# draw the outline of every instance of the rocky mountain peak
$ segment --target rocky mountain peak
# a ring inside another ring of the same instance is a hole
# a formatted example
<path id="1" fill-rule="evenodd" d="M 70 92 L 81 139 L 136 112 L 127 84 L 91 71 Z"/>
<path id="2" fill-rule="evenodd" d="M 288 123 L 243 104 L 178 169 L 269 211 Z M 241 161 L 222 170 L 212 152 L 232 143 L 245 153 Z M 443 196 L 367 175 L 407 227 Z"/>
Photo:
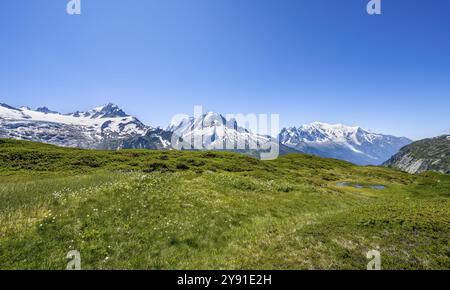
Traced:
<path id="1" fill-rule="evenodd" d="M 320 156 L 346 160 L 357 164 L 366 165 L 370 164 L 379 165 L 393 155 L 402 147 L 410 143 L 409 139 L 373 133 L 358 126 L 348 126 L 341 124 L 330 124 L 319 122 L 313 122 L 313 123 L 300 126 L 283 129 L 280 134 L 280 141 L 282 144 L 303 152 Z"/>
<path id="2" fill-rule="evenodd" d="M 121 109 L 116 105 L 112 103 L 108 103 L 108 104 L 101 107 L 99 107 L 91 111 L 90 114 L 91 118 L 110 118 L 125 117 L 129 117 L 129 115 L 127 114 Z"/>
<path id="3" fill-rule="evenodd" d="M 59 114 L 58 112 L 50 110 L 50 109 L 44 106 L 45 107 L 40 107 L 35 110 L 38 112 L 40 112 L 46 114 Z"/>

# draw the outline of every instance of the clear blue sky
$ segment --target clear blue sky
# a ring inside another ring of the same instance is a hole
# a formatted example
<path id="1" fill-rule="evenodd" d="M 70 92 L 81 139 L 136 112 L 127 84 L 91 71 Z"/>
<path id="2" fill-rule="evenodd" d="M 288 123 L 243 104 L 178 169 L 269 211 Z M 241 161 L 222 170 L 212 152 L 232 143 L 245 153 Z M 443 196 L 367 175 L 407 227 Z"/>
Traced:
<path id="1" fill-rule="evenodd" d="M 175 113 L 193 113 L 193 105 L 203 105 L 205 110 L 225 113 L 280 113 L 283 127 L 317 121 L 358 125 L 378 132 L 406 136 L 415 139 L 437 135 L 450 127 L 450 0 L 382 0 L 383 16 L 369 16 L 365 9 L 368 0 L 113 0 L 82 0 L 82 16 L 68 16 L 65 11 L 67 0 L 0 0 L 0 101 L 15 106 L 27 105 L 33 107 L 44 105 L 62 112 L 85 110 L 109 102 L 114 102 L 149 125 L 166 127 Z"/>

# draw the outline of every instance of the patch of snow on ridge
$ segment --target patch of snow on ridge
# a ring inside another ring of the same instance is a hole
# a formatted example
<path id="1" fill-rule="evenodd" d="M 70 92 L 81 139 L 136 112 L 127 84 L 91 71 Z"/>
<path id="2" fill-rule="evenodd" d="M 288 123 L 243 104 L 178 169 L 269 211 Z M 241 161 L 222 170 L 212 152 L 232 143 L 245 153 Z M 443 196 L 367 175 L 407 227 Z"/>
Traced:
<path id="1" fill-rule="evenodd" d="M 136 118 L 130 116 L 124 117 L 98 118 L 86 117 L 81 116 L 79 117 L 75 117 L 72 115 L 64 115 L 57 113 L 47 113 L 39 112 L 27 109 L 23 109 L 22 112 L 33 120 L 35 121 L 48 122 L 60 123 L 68 125 L 72 125 L 88 127 L 95 129 L 96 133 L 101 134 L 102 132 L 102 125 L 108 124 L 108 132 L 113 133 L 122 134 L 120 133 L 129 134 L 144 134 L 147 130 L 142 127 L 131 123 L 138 122 Z M 121 124 L 128 124 L 123 131 L 121 128 Z M 93 111 L 99 112 L 98 109 L 100 110 L 105 107 L 99 107 Z"/>
<path id="2" fill-rule="evenodd" d="M 14 108 L 7 105 L 3 104 L 0 103 L 0 118 L 7 119 L 25 119 L 30 118 L 30 117 L 26 115 L 19 109 Z"/>

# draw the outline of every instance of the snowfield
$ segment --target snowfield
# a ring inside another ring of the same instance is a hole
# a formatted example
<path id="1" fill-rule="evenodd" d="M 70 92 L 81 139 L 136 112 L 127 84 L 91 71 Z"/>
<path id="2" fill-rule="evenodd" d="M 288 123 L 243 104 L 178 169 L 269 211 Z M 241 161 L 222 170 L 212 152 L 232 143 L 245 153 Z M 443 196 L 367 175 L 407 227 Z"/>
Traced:
<path id="1" fill-rule="evenodd" d="M 127 138 L 138 135 L 144 135 L 150 128 L 141 123 L 137 118 L 127 115 L 114 104 L 110 104 L 96 108 L 87 112 L 78 112 L 65 115 L 51 111 L 44 107 L 36 110 L 32 110 L 26 106 L 19 109 L 4 104 L 0 104 L 0 137 L 2 137 L 44 142 L 67 147 L 99 148 L 103 142 L 107 139 Z"/>

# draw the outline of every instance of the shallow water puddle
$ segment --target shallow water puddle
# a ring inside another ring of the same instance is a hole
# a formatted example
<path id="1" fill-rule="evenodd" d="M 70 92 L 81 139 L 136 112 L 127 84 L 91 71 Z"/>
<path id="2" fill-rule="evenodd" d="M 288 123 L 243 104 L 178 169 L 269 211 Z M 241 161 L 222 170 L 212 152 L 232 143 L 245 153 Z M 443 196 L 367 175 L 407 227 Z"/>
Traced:
<path id="1" fill-rule="evenodd" d="M 380 190 L 382 190 L 386 188 L 384 185 L 369 185 L 365 186 L 360 184 L 353 184 L 349 182 L 341 182 L 337 183 L 337 186 L 348 186 L 360 189 L 365 188 L 370 188 Z"/>

